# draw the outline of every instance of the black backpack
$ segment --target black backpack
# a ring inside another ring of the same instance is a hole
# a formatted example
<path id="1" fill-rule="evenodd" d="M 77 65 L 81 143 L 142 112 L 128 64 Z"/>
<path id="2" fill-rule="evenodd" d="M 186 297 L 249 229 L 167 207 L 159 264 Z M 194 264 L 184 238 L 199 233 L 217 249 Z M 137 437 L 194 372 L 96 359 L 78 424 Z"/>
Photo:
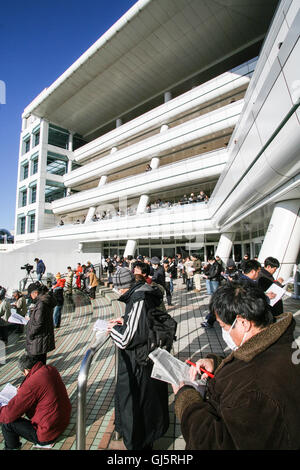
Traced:
<path id="1" fill-rule="evenodd" d="M 170 353 L 173 343 L 176 339 L 177 322 L 167 313 L 154 308 L 147 311 L 147 315 L 149 331 L 148 338 L 148 343 L 140 346 L 136 350 L 136 362 L 140 365 L 144 366 L 150 363 L 151 360 L 148 356 L 152 351 L 159 347 L 165 349 Z"/>

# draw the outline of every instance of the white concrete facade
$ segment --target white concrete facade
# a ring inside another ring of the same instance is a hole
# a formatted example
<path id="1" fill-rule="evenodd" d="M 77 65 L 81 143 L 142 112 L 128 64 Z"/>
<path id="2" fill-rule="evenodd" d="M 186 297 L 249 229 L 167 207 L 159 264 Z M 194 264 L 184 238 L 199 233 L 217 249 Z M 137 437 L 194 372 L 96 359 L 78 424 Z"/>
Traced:
<path id="1" fill-rule="evenodd" d="M 120 30 L 129 35 L 134 23 L 140 46 L 146 55 L 147 39 L 152 38 L 156 26 L 161 32 L 161 39 L 177 45 L 176 58 L 169 64 L 168 77 L 164 76 L 161 68 L 146 70 L 154 75 L 147 85 L 137 82 L 133 72 L 130 81 L 129 65 L 133 57 L 119 58 L 110 68 L 110 77 L 102 71 L 109 58 L 104 47 L 111 47 L 112 57 L 121 45 L 116 39 L 115 26 L 54 83 L 24 110 L 20 143 L 15 232 L 16 246 L 49 239 L 58 244 L 65 239 L 81 245 L 82 249 L 94 254 L 94 263 L 99 255 L 100 242 L 102 255 L 117 247 L 119 254 L 137 254 L 149 242 L 149 254 L 158 253 L 158 240 L 169 249 L 183 246 L 188 251 L 198 251 L 204 259 L 211 249 L 226 261 L 230 256 L 238 258 L 246 251 L 262 260 L 265 254 L 276 257 L 287 266 L 283 273 L 288 276 L 297 258 L 299 247 L 295 241 L 275 246 L 273 238 L 268 235 L 272 218 L 278 225 L 277 204 L 292 200 L 297 224 L 300 217 L 296 207 L 299 200 L 300 147 L 299 110 L 300 4 L 295 0 L 270 1 L 269 22 L 259 31 L 245 22 L 245 42 L 236 34 L 236 49 L 220 35 L 210 39 L 215 55 L 211 63 L 209 54 L 198 69 L 193 68 L 200 31 L 201 16 L 209 14 L 202 0 L 173 4 L 177 25 L 184 29 L 188 15 L 193 26 L 189 30 L 191 57 L 181 48 L 179 34 L 162 14 L 158 24 L 157 11 L 162 8 L 157 0 L 138 1 L 119 24 Z M 178 201 L 183 194 L 199 191 L 205 187 L 210 197 L 208 204 L 177 205 L 149 213 L 145 212 L 148 204 L 158 199 Z M 240 13 L 255 23 L 261 14 L 257 3 L 232 1 L 233 10 L 226 11 L 234 16 L 234 8 L 240 8 Z M 93 93 L 99 107 L 102 94 L 96 95 L 96 83 L 106 79 L 107 96 L 101 109 L 87 102 L 88 111 L 85 117 L 80 102 Z M 114 67 L 124 68 L 124 81 L 128 86 L 117 104 L 108 100 L 112 89 L 117 94 L 123 85 L 114 83 Z M 66 148 L 49 143 L 49 126 L 66 138 Z M 111 219 L 92 222 L 94 215 L 108 211 L 113 214 Z M 258 55 L 251 56 L 251 47 L 264 39 L 264 44 Z M 291 224 L 283 236 L 284 240 L 296 240 Z M 219 57 L 214 41 L 224 41 L 224 55 Z M 79 133 L 87 143 L 75 149 L 74 140 Z M 76 91 L 76 82 L 68 89 L 68 81 L 77 78 L 83 85 Z M 220 3 L 212 0 L 211 7 L 225 13 Z M 140 20 L 145 27 L 144 17 L 148 19 L 150 28 L 139 29 Z M 31 203 L 32 188 L 36 184 L 36 201 Z M 40 133 L 38 145 L 33 144 L 38 129 Z M 28 175 L 24 178 L 24 167 L 28 162 Z M 147 162 L 152 166 L 152 171 L 145 172 Z M 89 80 L 86 68 L 95 76 Z M 67 252 L 62 263 L 69 264 Z M 66 225 L 57 227 L 62 217 Z M 77 219 L 86 223 L 72 224 Z M 38 167 L 33 166 L 38 155 Z M 119 210 L 124 216 L 114 215 Z M 160 52 L 157 48 L 157 64 Z M 54 200 L 48 202 L 52 193 Z M 186 67 L 186 76 L 181 72 Z"/>

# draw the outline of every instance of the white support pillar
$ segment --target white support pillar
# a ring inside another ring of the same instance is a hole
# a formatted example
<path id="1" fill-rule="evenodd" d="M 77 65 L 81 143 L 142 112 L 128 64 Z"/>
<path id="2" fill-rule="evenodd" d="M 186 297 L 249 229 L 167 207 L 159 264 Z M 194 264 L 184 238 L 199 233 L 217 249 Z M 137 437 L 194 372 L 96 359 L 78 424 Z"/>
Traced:
<path id="1" fill-rule="evenodd" d="M 287 200 L 276 203 L 273 212 L 258 258 L 262 264 L 266 258 L 270 256 L 276 258 L 280 263 L 280 269 L 275 273 L 275 278 L 280 277 L 286 279 L 292 275 L 293 267 L 297 259 L 300 247 L 300 199 L 296 199 L 292 200 Z"/>
<path id="2" fill-rule="evenodd" d="M 140 198 L 137 209 L 137 214 L 141 214 L 144 213 L 147 206 L 149 202 L 149 198 L 150 199 L 148 195 L 141 195 Z"/>
<path id="3" fill-rule="evenodd" d="M 98 188 L 104 186 L 106 184 L 108 176 L 107 178 L 107 175 L 102 175 L 100 179 L 98 184 Z"/>
<path id="4" fill-rule="evenodd" d="M 123 123 L 122 124 L 122 119 L 121 118 L 117 118 L 116 121 L 116 128 L 120 127 Z"/>
<path id="5" fill-rule="evenodd" d="M 159 167 L 160 163 L 160 159 L 157 157 L 153 157 L 151 161 L 150 165 L 152 169 L 157 169 Z"/>
<path id="6" fill-rule="evenodd" d="M 87 223 L 91 221 L 95 213 L 96 209 L 96 208 L 97 207 L 93 206 L 89 208 L 85 221 L 85 223 Z"/>
<path id="7" fill-rule="evenodd" d="M 226 233 L 222 233 L 220 237 L 216 252 L 216 255 L 220 257 L 224 264 L 226 265 L 229 258 L 233 243 L 235 235 L 235 233 L 232 233 L 228 232 Z"/>
<path id="8" fill-rule="evenodd" d="M 169 91 L 168 91 L 164 93 L 164 103 L 168 102 L 168 101 L 172 100 L 172 93 Z"/>
<path id="9" fill-rule="evenodd" d="M 136 248 L 137 243 L 136 240 L 127 240 L 127 242 L 124 253 L 124 258 L 128 256 L 134 256 Z"/>

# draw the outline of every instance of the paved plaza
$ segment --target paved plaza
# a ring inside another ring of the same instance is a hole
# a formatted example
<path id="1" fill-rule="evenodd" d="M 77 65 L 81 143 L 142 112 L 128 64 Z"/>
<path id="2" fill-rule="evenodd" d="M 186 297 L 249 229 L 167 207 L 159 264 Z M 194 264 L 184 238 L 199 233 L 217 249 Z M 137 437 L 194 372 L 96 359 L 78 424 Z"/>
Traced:
<path id="1" fill-rule="evenodd" d="M 94 323 L 98 318 L 107 319 L 122 314 L 122 305 L 116 301 L 117 296 L 108 288 L 101 287 L 92 306 L 87 296 L 75 290 L 71 300 L 66 298 L 63 311 L 61 327 L 55 330 L 56 342 L 56 349 L 48 354 L 48 363 L 57 367 L 63 378 L 72 404 L 72 414 L 70 424 L 57 441 L 53 449 L 58 450 L 76 450 L 77 381 L 80 365 L 87 350 L 95 341 Z M 122 440 L 113 441 L 115 369 L 115 347 L 110 339 L 94 358 L 89 375 L 87 397 L 86 450 L 125 449 Z M 175 283 L 172 303 L 175 305 L 168 310 L 178 323 L 177 340 L 174 344 L 174 355 L 182 360 L 192 357 L 196 360 L 210 352 L 222 354 L 228 353 L 218 325 L 208 330 L 200 326 L 207 313 L 209 297 L 204 286 L 200 293 L 186 290 L 180 278 Z M 16 386 L 21 383 L 22 377 L 17 367 L 17 359 L 24 349 L 24 336 L 12 333 L 9 337 L 5 364 L 0 364 L 0 390 L 8 382 Z M 154 450 L 181 450 L 185 448 L 185 443 L 181 434 L 180 425 L 177 421 L 174 412 L 174 396 L 170 386 L 169 392 L 170 426 L 164 437 L 155 442 Z M 285 311 L 293 311 L 297 323 L 296 336 L 300 338 L 300 302 L 287 297 L 284 301 Z M 22 450 L 34 449 L 33 444 L 23 440 Z M 4 448 L 3 436 L 0 432 L 0 449 Z"/>

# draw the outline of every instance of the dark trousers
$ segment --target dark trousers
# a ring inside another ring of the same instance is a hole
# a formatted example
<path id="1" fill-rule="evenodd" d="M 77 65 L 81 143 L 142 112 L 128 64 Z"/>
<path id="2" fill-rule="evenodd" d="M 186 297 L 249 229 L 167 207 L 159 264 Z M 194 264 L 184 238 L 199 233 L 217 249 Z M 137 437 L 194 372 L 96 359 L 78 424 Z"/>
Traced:
<path id="1" fill-rule="evenodd" d="M 24 438 L 28 441 L 32 442 L 35 444 L 46 445 L 54 442 L 53 440 L 48 442 L 40 442 L 37 437 L 36 431 L 32 424 L 30 420 L 24 418 L 20 418 L 15 421 L 7 424 L 2 424 L 2 431 L 5 442 L 5 450 L 21 448 L 20 436 Z"/>
<path id="2" fill-rule="evenodd" d="M 166 296 L 168 305 L 171 305 L 172 297 L 170 287 L 170 282 L 166 282 L 165 284 L 166 292 Z"/>
<path id="3" fill-rule="evenodd" d="M 187 278 L 186 282 L 187 290 L 188 291 L 193 289 L 193 278 Z"/>
<path id="4" fill-rule="evenodd" d="M 96 287 L 91 287 L 89 290 L 89 296 L 93 299 L 95 299 L 96 289 Z"/>

